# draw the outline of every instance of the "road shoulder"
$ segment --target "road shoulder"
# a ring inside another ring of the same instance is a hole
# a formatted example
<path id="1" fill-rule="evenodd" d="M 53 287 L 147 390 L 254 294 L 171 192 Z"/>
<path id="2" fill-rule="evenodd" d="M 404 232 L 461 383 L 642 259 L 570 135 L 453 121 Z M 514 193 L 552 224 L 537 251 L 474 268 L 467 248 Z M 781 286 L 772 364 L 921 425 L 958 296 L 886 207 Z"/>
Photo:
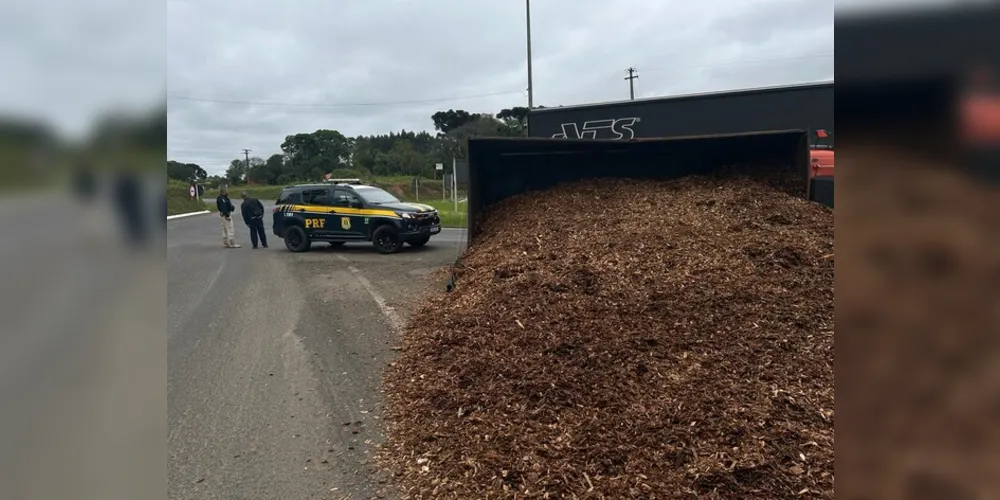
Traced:
<path id="1" fill-rule="evenodd" d="M 176 219 L 189 217 L 191 216 L 202 215 L 212 213 L 207 210 L 202 210 L 204 211 L 191 212 L 173 215 L 169 215 L 165 218 L 168 220 L 172 220 Z"/>

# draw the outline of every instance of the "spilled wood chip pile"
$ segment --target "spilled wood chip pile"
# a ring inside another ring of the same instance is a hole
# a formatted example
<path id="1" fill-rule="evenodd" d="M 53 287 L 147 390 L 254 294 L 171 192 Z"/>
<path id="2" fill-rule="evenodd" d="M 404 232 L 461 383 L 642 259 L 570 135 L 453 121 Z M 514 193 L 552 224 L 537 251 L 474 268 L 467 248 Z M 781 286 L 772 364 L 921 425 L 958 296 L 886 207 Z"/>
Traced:
<path id="1" fill-rule="evenodd" d="M 388 439 L 379 454 L 407 498 L 834 498 L 834 299 L 833 211 L 748 180 L 692 177 L 673 181 L 590 180 L 504 200 L 488 213 L 480 236 L 459 263 L 456 290 L 426 302 L 406 331 L 404 349 L 386 374 Z"/>
<path id="2" fill-rule="evenodd" d="M 851 421 L 864 422 L 840 437 L 837 469 L 842 479 L 838 485 L 838 498 L 996 498 L 1000 488 L 1000 464 L 995 445 L 1000 437 L 995 415 L 1000 349 L 1000 316 L 996 305 L 1000 290 L 1000 211 L 1000 185 L 980 177 L 991 172 L 983 169 L 972 176 L 966 170 L 891 140 L 852 149 L 852 168 L 837 180 L 843 182 L 852 199 L 837 213 L 839 227 L 852 237 L 840 241 L 842 260 L 837 270 L 840 290 L 836 315 L 842 331 L 837 355 L 847 369 L 837 372 L 837 383 L 842 389 L 837 403 L 851 410 Z"/>

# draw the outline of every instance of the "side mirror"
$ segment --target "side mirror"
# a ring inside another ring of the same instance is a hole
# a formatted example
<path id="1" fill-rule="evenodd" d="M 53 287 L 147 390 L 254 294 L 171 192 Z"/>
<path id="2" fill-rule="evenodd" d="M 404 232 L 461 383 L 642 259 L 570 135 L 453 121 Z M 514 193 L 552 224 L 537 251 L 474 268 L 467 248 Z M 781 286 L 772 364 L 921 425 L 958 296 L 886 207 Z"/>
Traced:
<path id="1" fill-rule="evenodd" d="M 357 200 L 351 200 L 348 205 L 352 208 L 363 208 L 363 203 Z"/>

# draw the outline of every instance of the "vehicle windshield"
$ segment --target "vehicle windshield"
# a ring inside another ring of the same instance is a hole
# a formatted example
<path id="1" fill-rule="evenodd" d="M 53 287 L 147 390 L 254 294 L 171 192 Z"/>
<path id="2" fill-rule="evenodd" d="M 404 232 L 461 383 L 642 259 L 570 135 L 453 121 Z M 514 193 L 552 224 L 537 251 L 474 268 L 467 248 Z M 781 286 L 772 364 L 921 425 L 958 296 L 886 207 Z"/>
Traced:
<path id="1" fill-rule="evenodd" d="M 355 190 L 367 203 L 374 204 L 399 203 L 397 202 L 401 201 L 386 191 L 379 188 L 371 187 L 355 187 Z"/>

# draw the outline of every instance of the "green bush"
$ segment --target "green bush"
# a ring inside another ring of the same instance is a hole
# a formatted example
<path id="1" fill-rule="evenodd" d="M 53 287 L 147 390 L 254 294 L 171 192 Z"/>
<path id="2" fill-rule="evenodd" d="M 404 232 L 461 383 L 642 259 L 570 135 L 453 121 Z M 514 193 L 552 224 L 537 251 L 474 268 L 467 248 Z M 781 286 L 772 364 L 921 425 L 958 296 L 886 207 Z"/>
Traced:
<path id="1" fill-rule="evenodd" d="M 260 199 L 263 202 L 274 202 L 283 188 L 283 186 L 229 186 L 229 196 L 236 204 L 240 198 L 241 192 L 246 191 L 252 197 Z M 216 188 L 212 190 L 206 190 L 204 197 L 213 200 L 218 196 L 219 192 Z"/>

